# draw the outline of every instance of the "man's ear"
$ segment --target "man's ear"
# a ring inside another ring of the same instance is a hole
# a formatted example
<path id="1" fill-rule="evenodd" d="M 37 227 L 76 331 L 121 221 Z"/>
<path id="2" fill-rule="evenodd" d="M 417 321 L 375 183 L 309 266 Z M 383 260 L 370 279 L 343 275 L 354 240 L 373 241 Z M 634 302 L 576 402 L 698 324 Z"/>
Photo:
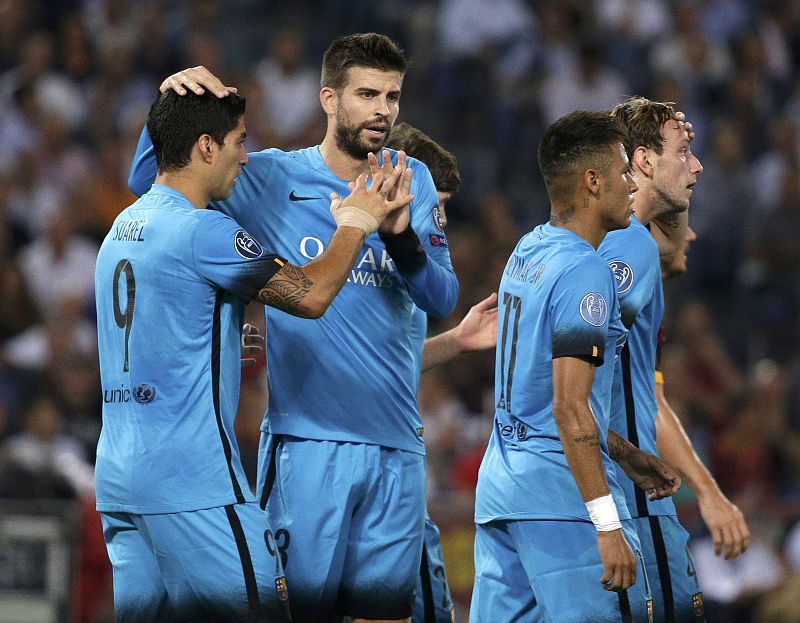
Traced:
<path id="1" fill-rule="evenodd" d="M 581 181 L 583 185 L 591 194 L 596 195 L 599 193 L 601 182 L 599 172 L 595 169 L 588 169 L 584 171 Z"/>
<path id="2" fill-rule="evenodd" d="M 649 148 L 642 146 L 638 146 L 634 151 L 632 157 L 632 167 L 636 172 L 641 174 L 650 179 L 653 175 L 654 158 L 655 154 Z"/>
<path id="3" fill-rule="evenodd" d="M 331 116 L 335 115 L 338 102 L 338 95 L 335 89 L 328 87 L 323 87 L 320 92 L 320 101 L 323 109 L 327 116 Z"/>
<path id="4" fill-rule="evenodd" d="M 198 139 L 196 144 L 198 148 L 200 155 L 204 162 L 210 164 L 213 158 L 213 149 L 214 139 L 208 134 L 203 134 Z"/>

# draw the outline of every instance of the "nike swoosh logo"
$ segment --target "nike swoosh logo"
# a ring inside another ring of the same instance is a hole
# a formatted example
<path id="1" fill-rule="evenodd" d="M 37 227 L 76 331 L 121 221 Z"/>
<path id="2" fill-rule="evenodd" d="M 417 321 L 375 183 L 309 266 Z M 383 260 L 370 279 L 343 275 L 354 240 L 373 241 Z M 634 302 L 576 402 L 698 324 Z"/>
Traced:
<path id="1" fill-rule="evenodd" d="M 310 200 L 321 199 L 318 197 L 310 197 L 300 196 L 295 194 L 294 190 L 292 190 L 288 198 L 292 201 L 301 201 Z"/>

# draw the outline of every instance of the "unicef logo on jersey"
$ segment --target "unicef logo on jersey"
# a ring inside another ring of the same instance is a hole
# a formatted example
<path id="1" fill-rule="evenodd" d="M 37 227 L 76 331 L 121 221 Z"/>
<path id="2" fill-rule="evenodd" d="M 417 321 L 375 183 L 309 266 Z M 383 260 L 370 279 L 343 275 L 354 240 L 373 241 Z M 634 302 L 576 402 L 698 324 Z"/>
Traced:
<path id="1" fill-rule="evenodd" d="M 238 230 L 235 235 L 234 244 L 236 252 L 242 257 L 246 259 L 257 259 L 262 255 L 263 250 L 260 244 L 251 236 L 243 230 Z"/>
<path id="2" fill-rule="evenodd" d="M 155 399 L 156 391 L 153 386 L 146 384 L 140 384 L 133 389 L 133 397 L 136 402 L 140 404 L 149 404 Z"/>
<path id="3" fill-rule="evenodd" d="M 630 265 L 623 261 L 620 260 L 610 261 L 609 265 L 615 277 L 617 288 L 617 292 L 621 294 L 626 292 L 630 289 L 634 282 L 634 274 Z"/>
<path id="4" fill-rule="evenodd" d="M 587 323 L 598 327 L 603 325 L 607 317 L 607 304 L 603 296 L 599 293 L 588 293 L 582 300 L 580 304 L 580 315 Z"/>

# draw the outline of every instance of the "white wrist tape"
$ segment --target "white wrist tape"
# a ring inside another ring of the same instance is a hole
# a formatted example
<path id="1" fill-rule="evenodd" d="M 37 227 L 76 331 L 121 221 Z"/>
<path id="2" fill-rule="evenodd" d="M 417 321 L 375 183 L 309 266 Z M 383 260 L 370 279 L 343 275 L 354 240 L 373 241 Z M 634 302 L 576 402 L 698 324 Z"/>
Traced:
<path id="1" fill-rule="evenodd" d="M 337 226 L 345 226 L 358 228 L 365 232 L 367 236 L 377 231 L 379 224 L 378 220 L 372 215 L 356 207 L 341 205 L 331 210 Z"/>
<path id="2" fill-rule="evenodd" d="M 588 512 L 591 520 L 598 532 L 604 532 L 616 530 L 621 528 L 621 523 L 619 517 L 617 508 L 612 495 L 609 494 L 585 503 Z"/>

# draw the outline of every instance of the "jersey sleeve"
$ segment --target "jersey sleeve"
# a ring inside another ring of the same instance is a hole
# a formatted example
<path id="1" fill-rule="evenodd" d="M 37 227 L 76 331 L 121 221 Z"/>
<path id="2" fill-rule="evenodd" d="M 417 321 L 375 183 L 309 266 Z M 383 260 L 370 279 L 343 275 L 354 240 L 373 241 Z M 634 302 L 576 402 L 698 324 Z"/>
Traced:
<path id="1" fill-rule="evenodd" d="M 128 182 L 129 189 L 137 196 L 140 197 L 146 193 L 151 187 L 156 177 L 157 169 L 157 164 L 153 146 L 147 127 L 145 125 L 139 139 L 129 175 Z"/>
<path id="2" fill-rule="evenodd" d="M 435 317 L 443 317 L 451 312 L 457 301 L 459 286 L 450 258 L 447 240 L 438 215 L 438 196 L 430 173 L 425 165 L 413 159 L 409 159 L 409 165 L 413 171 L 412 191 L 414 199 L 410 207 L 411 213 L 411 226 L 419 240 L 420 249 L 424 254 L 411 270 L 401 271 L 406 282 L 413 302 L 420 308 Z"/>
<path id="3" fill-rule="evenodd" d="M 613 313 L 613 306 L 617 305 L 612 274 L 607 267 L 595 259 L 595 261 L 580 261 L 565 271 L 560 277 L 553 292 L 550 303 L 550 310 L 553 331 L 552 358 L 565 357 L 580 357 L 590 359 L 597 367 L 603 364 L 605 347 L 609 329 L 609 319 Z"/>
<path id="4" fill-rule="evenodd" d="M 286 262 L 283 258 L 274 254 L 266 253 L 259 243 L 251 236 L 233 219 L 213 211 L 205 211 L 204 217 L 194 230 L 192 242 L 195 267 L 200 276 L 216 287 L 230 292 L 246 302 L 252 300 L 263 286 Z"/>

